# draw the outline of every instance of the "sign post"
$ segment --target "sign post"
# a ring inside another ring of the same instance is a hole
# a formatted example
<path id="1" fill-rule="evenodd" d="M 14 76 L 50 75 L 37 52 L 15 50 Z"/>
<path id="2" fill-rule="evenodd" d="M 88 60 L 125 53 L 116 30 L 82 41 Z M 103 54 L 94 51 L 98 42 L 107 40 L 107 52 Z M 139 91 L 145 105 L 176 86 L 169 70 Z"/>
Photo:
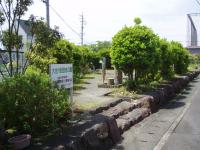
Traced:
<path id="1" fill-rule="evenodd" d="M 73 68 L 72 64 L 50 64 L 49 71 L 51 78 L 60 88 L 63 88 L 70 89 L 70 97 L 69 95 L 71 105 L 73 105 Z M 72 109 L 72 114 L 73 112 L 73 107 Z"/>

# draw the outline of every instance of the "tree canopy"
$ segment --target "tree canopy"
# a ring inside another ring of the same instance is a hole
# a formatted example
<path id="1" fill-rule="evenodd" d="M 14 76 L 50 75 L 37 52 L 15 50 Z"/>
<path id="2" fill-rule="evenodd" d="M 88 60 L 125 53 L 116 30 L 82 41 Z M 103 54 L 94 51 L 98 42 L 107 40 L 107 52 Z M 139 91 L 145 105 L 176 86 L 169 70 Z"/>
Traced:
<path id="1" fill-rule="evenodd" d="M 157 80 L 161 78 L 171 78 L 175 73 L 180 74 L 186 72 L 188 67 L 189 61 L 189 52 L 178 42 L 169 42 L 165 39 L 160 39 L 160 37 L 154 33 L 151 29 L 144 25 L 140 25 L 142 19 L 138 18 L 134 18 L 135 25 L 129 27 L 125 26 L 112 38 L 111 57 L 113 65 L 118 69 L 123 71 L 124 73 L 128 75 L 128 79 L 132 81 L 135 76 L 135 83 L 139 83 L 138 82 L 146 84 L 152 81 Z"/>
<path id="2" fill-rule="evenodd" d="M 16 74 L 21 73 L 21 72 L 19 71 L 24 69 L 20 69 L 19 64 L 20 64 L 19 59 L 19 49 L 21 48 L 20 43 L 21 45 L 21 38 L 19 35 L 19 21 L 23 15 L 27 12 L 28 8 L 33 2 L 32 0 L 3 0 L 5 1 L 0 1 L 0 25 L 6 24 L 8 28 L 7 31 L 5 31 L 1 40 L 1 41 L 5 47 L 8 52 L 9 56 L 9 69 L 4 63 L 4 67 L 8 69 L 6 69 L 9 76 L 12 76 Z M 14 69 L 13 62 L 12 54 L 13 52 L 13 48 L 15 48 L 15 52 L 17 56 L 16 67 L 16 69 Z M 4 75 L 0 67 L 0 72 L 3 77 L 4 77 Z M 0 57 L 2 60 L 3 58 L 4 57 Z M 16 24 L 16 20 L 18 21 Z"/>
<path id="3" fill-rule="evenodd" d="M 142 73 L 143 75 L 149 72 L 149 70 L 155 67 L 155 63 L 157 60 L 155 59 L 157 54 L 157 49 L 159 45 L 159 39 L 157 35 L 149 28 L 145 26 L 144 26 L 137 25 L 129 27 L 125 27 L 121 30 L 114 36 L 112 41 L 111 56 L 113 64 L 119 69 L 121 69 L 123 72 L 128 74 L 129 78 L 129 79 L 133 79 L 133 71 L 135 70 L 136 73 L 139 77 Z"/>

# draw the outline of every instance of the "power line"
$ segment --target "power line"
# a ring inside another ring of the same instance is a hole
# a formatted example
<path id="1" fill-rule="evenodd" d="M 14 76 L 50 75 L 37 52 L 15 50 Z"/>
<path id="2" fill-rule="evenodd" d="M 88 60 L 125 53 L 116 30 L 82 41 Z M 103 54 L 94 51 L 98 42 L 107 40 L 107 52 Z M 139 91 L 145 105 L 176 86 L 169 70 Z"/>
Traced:
<path id="1" fill-rule="evenodd" d="M 196 1 L 200 7 L 200 2 L 197 0 Z"/>
<path id="2" fill-rule="evenodd" d="M 77 31 L 76 33 L 76 30 L 71 27 L 64 19 L 54 8 L 50 5 L 50 7 L 53 11 L 64 23 L 70 30 L 71 28 L 71 32 L 72 31 L 77 35 L 80 37 L 80 35 Z"/>

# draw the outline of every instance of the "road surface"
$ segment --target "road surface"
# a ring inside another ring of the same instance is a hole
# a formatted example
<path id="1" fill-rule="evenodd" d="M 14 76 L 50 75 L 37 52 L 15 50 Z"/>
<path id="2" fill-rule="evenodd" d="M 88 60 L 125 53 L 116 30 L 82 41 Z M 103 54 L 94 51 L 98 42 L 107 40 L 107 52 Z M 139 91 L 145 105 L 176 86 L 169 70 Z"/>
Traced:
<path id="1" fill-rule="evenodd" d="M 153 114 L 135 126 L 134 126 L 122 135 L 123 138 L 121 142 L 111 149 L 114 150 L 200 150 L 200 78 L 197 78 L 189 84 L 185 90 L 173 100 L 163 107 L 156 113 Z"/>

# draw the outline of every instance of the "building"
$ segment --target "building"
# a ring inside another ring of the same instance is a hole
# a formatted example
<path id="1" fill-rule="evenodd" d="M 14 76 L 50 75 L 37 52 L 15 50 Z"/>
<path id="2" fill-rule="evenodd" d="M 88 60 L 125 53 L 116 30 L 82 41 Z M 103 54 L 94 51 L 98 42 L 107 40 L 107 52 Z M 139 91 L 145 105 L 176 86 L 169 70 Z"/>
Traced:
<path id="1" fill-rule="evenodd" d="M 32 36 L 31 29 L 31 25 L 29 21 L 25 20 L 19 20 L 19 29 L 18 34 L 22 36 L 22 46 L 19 50 L 19 56 L 18 54 L 19 59 L 19 63 L 21 70 L 24 64 L 26 59 L 25 56 L 24 52 L 30 49 L 30 45 L 32 41 L 32 44 L 35 40 L 34 36 L 33 38 Z M 4 47 L 1 42 L 0 56 L 1 54 L 0 61 L 0 67 L 1 71 L 4 70 L 6 69 L 1 67 L 5 66 L 2 64 L 8 64 L 9 62 L 9 56 L 8 52 L 5 47 Z M 17 61 L 17 56 L 16 49 L 13 49 L 12 54 L 12 58 L 13 62 Z M 17 28 L 18 22 L 18 21 L 16 21 L 15 25 Z M 1 74 L 0 77 L 1 79 Z"/>
<path id="2" fill-rule="evenodd" d="M 32 36 L 31 29 L 31 25 L 30 21 L 24 20 L 19 20 L 19 35 L 23 36 L 22 37 L 22 40 L 23 46 L 21 50 L 24 52 L 25 51 L 29 49 L 31 42 L 34 42 L 35 38 L 33 37 Z"/>

